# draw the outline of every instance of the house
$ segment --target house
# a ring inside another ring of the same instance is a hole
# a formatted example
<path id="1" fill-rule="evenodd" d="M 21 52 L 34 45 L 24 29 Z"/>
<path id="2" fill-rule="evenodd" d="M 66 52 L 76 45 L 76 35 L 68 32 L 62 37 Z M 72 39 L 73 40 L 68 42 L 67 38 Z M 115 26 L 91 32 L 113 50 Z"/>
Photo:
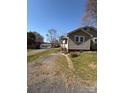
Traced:
<path id="1" fill-rule="evenodd" d="M 65 52 L 74 51 L 89 50 L 97 50 L 97 29 L 93 27 L 89 26 L 84 26 L 86 27 L 82 27 L 75 29 L 75 30 L 68 33 L 67 32 L 67 36 L 62 37 L 61 42 L 61 47 L 62 51 L 67 51 Z"/>
<path id="2" fill-rule="evenodd" d="M 41 49 L 46 48 L 51 48 L 51 43 L 46 42 L 42 42 L 44 43 L 40 44 L 40 47 Z"/>

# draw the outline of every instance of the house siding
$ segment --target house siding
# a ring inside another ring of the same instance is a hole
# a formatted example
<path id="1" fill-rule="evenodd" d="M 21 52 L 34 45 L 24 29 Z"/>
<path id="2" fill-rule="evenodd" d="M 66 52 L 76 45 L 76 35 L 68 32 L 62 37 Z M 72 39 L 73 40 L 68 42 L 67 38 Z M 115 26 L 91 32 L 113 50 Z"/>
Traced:
<path id="1" fill-rule="evenodd" d="M 69 37 L 68 48 L 70 50 L 90 50 L 90 36 L 83 32 L 84 31 L 78 30 L 80 31 L 77 31 L 73 33 L 72 33 L 69 35 L 67 36 Z M 83 37 L 85 37 L 85 41 L 83 43 L 79 44 L 76 43 L 74 39 L 75 35 L 85 36 Z"/>
<path id="2" fill-rule="evenodd" d="M 86 41 L 85 42 L 78 45 L 73 41 L 70 39 L 69 38 L 69 42 L 68 49 L 71 50 L 75 50 L 73 49 L 80 50 L 90 50 L 90 39 Z"/>

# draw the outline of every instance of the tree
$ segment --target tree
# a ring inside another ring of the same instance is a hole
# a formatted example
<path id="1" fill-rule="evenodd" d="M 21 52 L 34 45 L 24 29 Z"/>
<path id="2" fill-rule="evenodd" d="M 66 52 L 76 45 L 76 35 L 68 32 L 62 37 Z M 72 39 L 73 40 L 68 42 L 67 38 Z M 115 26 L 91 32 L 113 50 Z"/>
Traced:
<path id="1" fill-rule="evenodd" d="M 37 32 L 33 32 L 33 34 L 34 34 L 36 38 L 35 37 L 35 42 L 43 43 L 44 39 L 44 37 Z"/>
<path id="2" fill-rule="evenodd" d="M 36 38 L 33 32 L 27 32 L 27 48 L 30 49 L 34 49 L 35 47 L 35 40 Z"/>
<path id="3" fill-rule="evenodd" d="M 83 18 L 83 21 L 84 25 L 89 25 L 96 26 L 97 24 L 97 0 L 87 0 L 86 9 L 85 10 L 85 14 Z"/>
<path id="4" fill-rule="evenodd" d="M 27 38 L 29 38 L 33 40 L 37 39 L 36 38 L 33 32 L 27 32 Z"/>
<path id="5" fill-rule="evenodd" d="M 47 40 L 51 43 L 52 47 L 55 47 L 55 45 L 57 41 L 57 31 L 54 29 L 49 29 L 48 32 L 48 34 L 46 34 L 47 38 Z"/>
<path id="6" fill-rule="evenodd" d="M 35 32 L 30 32 L 32 31 L 28 32 L 27 33 L 27 48 L 40 48 L 40 44 L 43 43 L 43 38 L 44 40 L 43 35 L 42 37 L 39 33 Z"/>

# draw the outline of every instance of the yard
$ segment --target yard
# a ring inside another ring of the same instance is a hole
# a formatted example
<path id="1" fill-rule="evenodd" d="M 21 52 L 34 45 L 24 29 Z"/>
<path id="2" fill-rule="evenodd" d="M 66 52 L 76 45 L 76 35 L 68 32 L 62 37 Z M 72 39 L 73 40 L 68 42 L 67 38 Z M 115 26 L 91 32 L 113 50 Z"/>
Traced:
<path id="1" fill-rule="evenodd" d="M 71 59 L 74 70 L 73 71 L 69 69 L 67 59 L 66 61 L 66 57 L 62 56 L 61 56 L 58 58 L 57 58 L 55 62 L 58 67 L 60 67 L 61 71 L 60 72 L 64 73 L 66 77 L 67 80 L 67 78 L 71 78 L 75 77 L 76 78 L 74 79 L 79 78 L 84 81 L 86 85 L 94 85 L 96 84 L 97 74 L 97 66 L 96 68 L 97 62 L 97 55 L 96 51 L 83 51 L 85 52 L 81 52 L 79 56 L 75 57 L 73 57 L 69 56 L 70 60 Z M 61 50 L 58 48 L 55 48 L 41 52 L 39 52 L 39 53 L 27 56 L 27 60 L 29 64 L 30 63 L 40 58 L 42 58 L 46 57 L 51 54 L 53 53 L 57 53 Z M 73 78 L 72 80 L 74 80 Z"/>
<path id="2" fill-rule="evenodd" d="M 97 55 L 96 51 L 84 51 L 86 52 L 81 52 L 79 56 L 77 57 L 71 57 L 70 55 L 71 60 L 72 60 L 75 71 L 74 70 L 75 75 L 85 81 L 86 81 L 86 83 L 90 85 L 94 85 L 96 83 L 97 75 L 97 66 L 96 68 L 97 64 Z"/>
<path id="3" fill-rule="evenodd" d="M 61 53 L 59 48 L 52 48 L 54 49 L 47 50 L 31 55 L 28 56 L 28 78 L 28 92 L 31 93 L 35 93 L 40 90 L 41 92 L 45 93 L 49 93 L 52 91 L 59 91 L 55 93 L 72 93 L 71 91 L 75 91 L 74 93 L 96 93 L 96 76 L 97 78 L 96 69 L 96 63 L 97 53 L 94 51 L 89 51 L 81 52 L 79 56 L 75 57 L 72 57 L 65 54 Z M 68 57 L 71 61 L 70 62 L 69 62 Z M 74 65 L 72 67 L 68 65 Z M 42 92 L 44 91 L 50 91 L 48 92 Z M 92 90 L 94 92 L 89 92 Z M 72 89 L 73 87 L 73 90 Z M 78 91 L 79 90 L 81 91 Z M 71 62 L 71 64 L 70 63 Z"/>
<path id="4" fill-rule="evenodd" d="M 61 68 L 61 73 L 64 73 L 65 78 L 65 82 L 68 82 L 66 83 L 76 85 L 91 86 L 96 86 L 97 74 L 97 52 L 95 51 L 83 51 L 85 52 L 81 52 L 79 56 L 75 57 L 71 57 L 69 54 L 69 58 L 71 59 L 73 67 L 73 69 L 70 69 L 68 65 L 70 64 L 66 61 L 68 60 L 64 61 L 62 61 L 66 58 L 62 57 L 60 57 L 57 61 L 56 59 L 56 64 L 59 66 L 56 66 Z"/>

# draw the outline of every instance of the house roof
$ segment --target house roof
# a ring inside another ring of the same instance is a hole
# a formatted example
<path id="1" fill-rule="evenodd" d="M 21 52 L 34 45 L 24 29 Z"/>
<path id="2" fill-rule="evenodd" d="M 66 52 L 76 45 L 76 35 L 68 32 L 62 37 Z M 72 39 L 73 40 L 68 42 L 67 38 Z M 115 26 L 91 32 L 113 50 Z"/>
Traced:
<path id="1" fill-rule="evenodd" d="M 94 27 L 88 26 L 84 26 L 86 27 L 82 27 L 75 29 L 75 30 L 68 33 L 67 34 L 67 35 L 71 35 L 70 34 L 75 32 L 79 30 L 81 30 L 88 35 L 92 37 L 97 37 L 97 29 Z"/>
<path id="2" fill-rule="evenodd" d="M 97 37 L 97 29 L 94 27 L 90 26 L 86 26 L 85 28 L 84 26 L 84 30 L 86 27 L 88 29 L 87 32 L 92 35 L 94 36 L 92 37 Z"/>

